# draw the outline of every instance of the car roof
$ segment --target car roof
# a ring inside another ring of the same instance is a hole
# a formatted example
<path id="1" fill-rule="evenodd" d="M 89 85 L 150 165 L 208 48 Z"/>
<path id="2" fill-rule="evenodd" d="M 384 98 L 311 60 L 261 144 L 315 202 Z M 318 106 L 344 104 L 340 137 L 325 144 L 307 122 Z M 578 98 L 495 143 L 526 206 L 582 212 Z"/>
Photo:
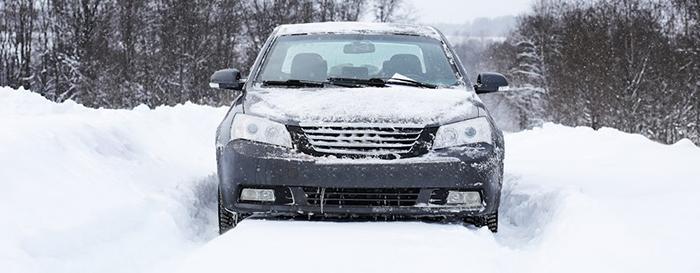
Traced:
<path id="1" fill-rule="evenodd" d="M 322 23 L 288 24 L 278 26 L 275 36 L 309 34 L 321 34 L 325 33 L 342 34 L 396 34 L 413 35 L 429 37 L 440 40 L 442 40 L 442 35 L 435 28 L 428 26 L 413 25 L 405 24 L 383 23 L 357 22 L 326 22 Z"/>

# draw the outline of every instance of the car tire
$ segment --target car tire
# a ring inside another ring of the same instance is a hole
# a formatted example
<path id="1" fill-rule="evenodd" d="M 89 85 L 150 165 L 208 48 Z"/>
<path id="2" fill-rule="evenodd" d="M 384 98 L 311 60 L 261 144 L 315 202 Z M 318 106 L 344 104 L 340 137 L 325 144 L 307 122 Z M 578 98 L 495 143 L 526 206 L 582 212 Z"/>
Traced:
<path id="1" fill-rule="evenodd" d="M 240 215 L 237 213 L 228 211 L 224 207 L 222 200 L 222 194 L 219 189 L 217 197 L 218 201 L 218 216 L 219 230 L 219 234 L 223 234 L 229 230 L 235 227 L 240 220 Z"/>
<path id="2" fill-rule="evenodd" d="M 476 226 L 477 227 L 484 227 L 484 226 L 488 227 L 491 232 L 496 233 L 497 233 L 498 227 L 498 212 L 494 212 L 496 213 L 487 214 L 482 216 L 470 217 L 464 219 L 465 224 L 471 224 Z"/>
<path id="3" fill-rule="evenodd" d="M 482 224 L 481 226 L 487 226 L 491 232 L 496 233 L 497 233 L 498 227 L 498 212 L 492 214 L 488 214 L 482 217 L 481 216 Z"/>

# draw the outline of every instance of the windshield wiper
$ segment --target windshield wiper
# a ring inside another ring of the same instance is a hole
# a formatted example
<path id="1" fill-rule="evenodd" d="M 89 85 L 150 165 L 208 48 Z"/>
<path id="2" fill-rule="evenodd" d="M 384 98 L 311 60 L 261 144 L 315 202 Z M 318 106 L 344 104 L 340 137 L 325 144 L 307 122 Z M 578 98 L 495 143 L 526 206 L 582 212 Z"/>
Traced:
<path id="1" fill-rule="evenodd" d="M 300 87 L 324 87 L 326 83 L 324 82 L 314 81 L 302 80 L 292 79 L 288 79 L 290 80 L 278 81 L 262 81 L 263 85 L 274 86 L 279 86 Z"/>
<path id="2" fill-rule="evenodd" d="M 292 79 L 280 81 L 262 81 L 263 85 L 272 86 L 304 87 L 325 87 L 327 84 L 345 87 L 359 87 L 363 86 L 384 87 L 388 84 L 395 84 L 412 86 L 433 89 L 437 88 L 437 85 L 427 83 L 423 83 L 415 80 L 404 78 L 397 78 L 395 77 L 387 79 L 378 78 L 362 79 L 337 77 L 332 77 L 327 79 L 327 81 L 316 81 Z"/>
<path id="3" fill-rule="evenodd" d="M 301 87 L 324 87 L 327 85 L 332 85 L 346 87 L 359 87 L 357 84 L 339 81 L 331 81 L 331 78 L 327 81 L 313 81 L 305 80 L 289 79 L 291 80 L 279 81 L 263 81 L 263 85 L 274 86 L 278 86 Z"/>
<path id="4" fill-rule="evenodd" d="M 358 87 L 365 86 L 382 87 L 386 86 L 386 82 L 379 78 L 364 79 L 352 78 L 334 77 L 330 77 L 332 78 L 328 78 L 328 83 L 341 86 L 348 87 Z"/>
<path id="5" fill-rule="evenodd" d="M 413 86 L 425 88 L 435 89 L 439 86 L 433 84 L 420 82 L 418 81 L 406 78 L 399 78 L 393 77 L 385 80 L 381 79 L 380 80 L 384 81 L 385 84 L 396 84 Z M 373 80 L 377 78 L 373 78 L 372 80 Z"/>
<path id="6" fill-rule="evenodd" d="M 352 78 L 332 77 L 328 79 L 328 83 L 344 86 L 351 87 L 369 86 L 380 87 L 384 87 L 388 84 L 395 84 L 413 86 L 433 89 L 437 88 L 437 85 L 426 83 L 421 82 L 410 79 L 402 78 L 392 78 L 386 79 L 378 78 L 362 79 Z"/>

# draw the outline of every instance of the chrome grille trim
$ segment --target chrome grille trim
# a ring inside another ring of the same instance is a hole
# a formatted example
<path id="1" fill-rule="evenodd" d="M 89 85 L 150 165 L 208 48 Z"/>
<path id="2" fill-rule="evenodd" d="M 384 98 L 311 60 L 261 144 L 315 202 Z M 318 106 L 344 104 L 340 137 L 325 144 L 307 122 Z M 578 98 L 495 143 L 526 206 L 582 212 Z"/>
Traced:
<path id="1" fill-rule="evenodd" d="M 399 148 L 412 147 L 413 143 L 406 144 L 396 143 L 371 142 L 359 142 L 362 140 L 344 142 L 346 141 L 333 142 L 329 141 L 317 141 L 310 139 L 309 143 L 315 146 L 333 147 L 344 148 L 350 147 L 365 148 L 378 148 L 381 144 L 381 148 Z"/>
<path id="2" fill-rule="evenodd" d="M 350 129 L 343 131 L 343 133 L 350 134 L 369 134 L 386 135 L 390 135 L 395 133 L 395 132 L 379 130 L 363 129 Z M 328 128 L 352 128 L 350 127 L 317 127 L 320 128 L 325 128 L 323 129 L 309 129 L 306 133 L 315 134 L 334 134 L 339 132 L 333 129 L 325 129 Z M 410 130 L 414 130 L 406 133 L 420 133 L 423 129 L 407 128 Z M 313 128 L 317 126 L 310 127 L 312 126 L 302 126 L 302 128 Z M 385 129 L 391 129 L 389 127 Z"/>
<path id="3" fill-rule="evenodd" d="M 298 125 L 304 127 L 340 127 L 363 128 L 390 128 L 423 129 L 426 125 L 424 124 L 398 123 L 362 123 L 332 122 L 321 122 L 317 123 L 303 122 Z"/>
<path id="4" fill-rule="evenodd" d="M 345 155 L 361 155 L 370 156 L 397 155 L 410 153 L 412 149 L 416 144 L 424 130 L 424 125 L 400 124 L 359 124 L 337 123 L 326 123 L 322 124 L 301 124 L 300 126 L 303 133 L 312 149 L 321 153 Z"/>
<path id="5" fill-rule="evenodd" d="M 412 138 L 402 138 L 384 137 L 379 136 L 375 137 L 368 137 L 362 138 L 369 141 L 382 141 L 389 140 L 404 141 L 408 142 L 409 141 L 414 141 L 418 139 L 418 137 Z M 313 136 L 314 140 L 355 140 L 358 138 L 352 137 L 346 137 L 342 136 L 338 137 L 319 135 L 315 135 Z M 308 131 L 307 134 L 308 136 Z"/>

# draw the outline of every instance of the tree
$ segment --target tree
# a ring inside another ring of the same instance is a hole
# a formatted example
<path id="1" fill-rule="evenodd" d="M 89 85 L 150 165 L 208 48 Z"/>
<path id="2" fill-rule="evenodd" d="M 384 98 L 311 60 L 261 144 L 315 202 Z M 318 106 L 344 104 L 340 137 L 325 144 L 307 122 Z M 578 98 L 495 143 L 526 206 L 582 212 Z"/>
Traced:
<path id="1" fill-rule="evenodd" d="M 547 92 L 549 111 L 553 116 L 554 121 L 570 125 L 584 125 L 596 129 L 607 126 L 630 132 L 640 133 L 663 142 L 673 142 L 683 137 L 690 137 L 698 142 L 697 113 L 698 63 L 694 51 L 697 47 L 693 35 L 695 18 L 693 14 L 698 14 L 692 1 L 679 0 L 674 2 L 674 8 L 684 12 L 671 10 L 667 3 L 641 0 L 626 1 L 600 0 L 590 3 L 571 1 L 541 1 L 536 4 L 532 13 L 521 18 L 515 36 L 521 37 L 515 62 L 515 68 L 511 71 L 514 81 L 535 86 L 542 83 Z M 675 14 L 680 14 L 683 18 L 676 18 Z"/>
<path id="2" fill-rule="evenodd" d="M 345 1 L 341 0 L 316 0 L 315 3 L 317 13 L 315 21 L 323 22 L 330 21 L 356 21 L 360 19 L 360 17 L 364 11 L 365 4 L 366 0 L 349 0 Z"/>
<path id="3" fill-rule="evenodd" d="M 382 22 L 389 22 L 394 18 L 392 18 L 398 9 L 399 3 L 400 5 L 401 0 L 375 0 L 373 4 L 375 12 L 375 21 Z"/>
<path id="4" fill-rule="evenodd" d="M 22 87 L 30 90 L 32 74 L 31 68 L 32 42 L 36 13 L 34 9 L 34 1 L 30 0 L 20 0 L 3 3 L 2 7 L 3 11 L 3 26 L 0 30 L 2 33 L 2 38 L 0 38 L 0 53 L 4 65 L 0 68 L 4 72 L 0 84 L 7 85 L 15 88 Z"/>
<path id="5" fill-rule="evenodd" d="M 512 85 L 528 86 L 536 88 L 544 88 L 545 83 L 542 66 L 542 59 L 533 42 L 529 40 L 522 40 L 516 43 L 517 52 L 515 67 L 511 68 L 510 73 L 509 73 L 512 77 Z"/>

